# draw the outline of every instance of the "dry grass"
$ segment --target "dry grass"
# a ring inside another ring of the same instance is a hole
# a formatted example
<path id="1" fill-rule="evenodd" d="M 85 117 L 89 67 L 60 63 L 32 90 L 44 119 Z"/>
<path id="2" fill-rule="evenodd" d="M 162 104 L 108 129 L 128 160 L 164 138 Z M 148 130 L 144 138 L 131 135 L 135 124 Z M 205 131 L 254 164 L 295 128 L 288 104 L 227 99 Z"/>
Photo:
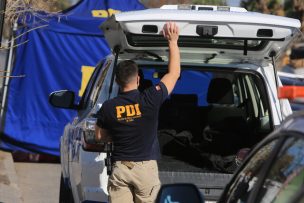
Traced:
<path id="1" fill-rule="evenodd" d="M 16 19 L 23 19 L 25 20 L 26 15 L 23 14 L 28 13 L 29 13 L 33 16 L 39 16 L 36 14 L 40 11 L 45 11 L 50 13 L 50 15 L 55 12 L 51 12 L 56 8 L 57 2 L 57 0 L 8 0 L 5 13 L 5 17 L 8 24 L 10 24 L 14 23 Z"/>
<path id="2" fill-rule="evenodd" d="M 3 36 L 7 38 L 10 38 L 13 25 L 19 18 L 19 27 L 21 26 L 25 27 L 26 25 L 27 18 L 32 18 L 37 25 L 32 28 L 19 36 L 15 36 L 14 40 L 31 31 L 43 27 L 48 26 L 48 20 L 50 16 L 58 15 L 58 11 L 59 9 L 58 4 L 58 0 L 7 0 L 7 3 L 5 13 L 5 20 Z M 38 14 L 42 11 L 47 12 L 47 15 L 42 15 Z M 8 49 L 7 45 L 2 45 L 1 49 Z"/>

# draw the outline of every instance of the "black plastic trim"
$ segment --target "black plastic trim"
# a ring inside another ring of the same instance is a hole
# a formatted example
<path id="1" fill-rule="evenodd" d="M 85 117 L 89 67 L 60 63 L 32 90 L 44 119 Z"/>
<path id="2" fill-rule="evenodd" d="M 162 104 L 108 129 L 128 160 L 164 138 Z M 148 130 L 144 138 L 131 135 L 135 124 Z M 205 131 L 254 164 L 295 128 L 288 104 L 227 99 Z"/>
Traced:
<path id="1" fill-rule="evenodd" d="M 257 37 L 273 37 L 273 30 L 271 29 L 259 29 L 257 32 Z"/>
<path id="2" fill-rule="evenodd" d="M 236 46 L 230 45 L 226 45 L 212 44 L 208 43 L 208 40 L 214 39 L 241 40 L 258 40 L 262 42 L 259 45 L 255 46 L 248 46 L 247 50 L 250 51 L 259 51 L 266 47 L 267 44 L 271 41 L 283 41 L 286 39 L 284 38 L 277 39 L 261 38 L 228 38 L 209 36 L 210 37 L 192 36 L 180 36 L 178 42 L 180 47 L 195 47 L 210 48 L 233 49 L 240 50 L 244 50 L 244 46 L 242 45 Z M 134 47 L 168 47 L 167 40 L 161 35 L 139 34 L 126 33 L 126 37 L 128 44 Z"/>
<path id="3" fill-rule="evenodd" d="M 155 25 L 143 25 L 142 28 L 142 33 L 158 33 L 158 27 Z"/>

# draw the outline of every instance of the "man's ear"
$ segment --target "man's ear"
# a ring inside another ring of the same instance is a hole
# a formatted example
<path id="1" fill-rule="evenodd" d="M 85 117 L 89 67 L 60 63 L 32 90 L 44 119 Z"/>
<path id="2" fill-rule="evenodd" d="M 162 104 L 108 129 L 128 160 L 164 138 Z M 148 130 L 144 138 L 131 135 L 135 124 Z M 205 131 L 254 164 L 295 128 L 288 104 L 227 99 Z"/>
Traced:
<path id="1" fill-rule="evenodd" d="M 137 79 L 137 86 L 139 86 L 140 82 L 140 76 L 138 74 Z"/>

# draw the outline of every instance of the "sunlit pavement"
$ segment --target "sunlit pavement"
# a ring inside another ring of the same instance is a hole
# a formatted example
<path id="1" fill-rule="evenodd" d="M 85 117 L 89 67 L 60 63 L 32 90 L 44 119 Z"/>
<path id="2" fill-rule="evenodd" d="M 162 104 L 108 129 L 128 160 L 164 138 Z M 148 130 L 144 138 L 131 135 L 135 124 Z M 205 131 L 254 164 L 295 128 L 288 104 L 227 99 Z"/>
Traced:
<path id="1" fill-rule="evenodd" d="M 59 199 L 60 175 L 60 164 L 31 163 L 19 162 L 14 163 L 11 154 L 7 152 L 0 151 L 0 203 L 58 203 Z M 215 201 L 206 201 L 206 203 L 215 203 Z"/>
<path id="2" fill-rule="evenodd" d="M 5 152 L 0 150 L 0 202 L 7 203 L 21 203 L 22 201 L 22 197 L 21 192 L 18 185 L 18 180 L 15 169 L 13 160 L 11 154 L 12 153 Z"/>
<path id="3" fill-rule="evenodd" d="M 15 163 L 15 167 L 18 179 L 18 183 L 22 196 L 24 203 L 58 203 L 59 199 L 60 174 L 60 164 L 54 164 L 32 163 Z"/>

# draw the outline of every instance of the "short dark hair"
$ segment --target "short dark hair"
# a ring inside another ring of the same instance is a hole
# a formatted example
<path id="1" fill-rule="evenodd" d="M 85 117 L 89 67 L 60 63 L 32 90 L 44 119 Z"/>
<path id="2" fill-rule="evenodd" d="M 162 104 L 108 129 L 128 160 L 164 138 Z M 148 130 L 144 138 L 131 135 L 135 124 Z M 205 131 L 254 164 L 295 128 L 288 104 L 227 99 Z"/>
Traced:
<path id="1" fill-rule="evenodd" d="M 133 77 L 138 75 L 138 67 L 136 63 L 134 61 L 130 60 L 126 60 L 121 62 L 117 65 L 116 72 L 116 81 L 118 84 L 119 85 L 123 87 L 130 83 L 130 82 Z"/>
<path id="2" fill-rule="evenodd" d="M 296 47 L 292 48 L 290 56 L 290 59 L 303 59 L 304 57 L 304 46 L 300 46 L 302 47 Z"/>

